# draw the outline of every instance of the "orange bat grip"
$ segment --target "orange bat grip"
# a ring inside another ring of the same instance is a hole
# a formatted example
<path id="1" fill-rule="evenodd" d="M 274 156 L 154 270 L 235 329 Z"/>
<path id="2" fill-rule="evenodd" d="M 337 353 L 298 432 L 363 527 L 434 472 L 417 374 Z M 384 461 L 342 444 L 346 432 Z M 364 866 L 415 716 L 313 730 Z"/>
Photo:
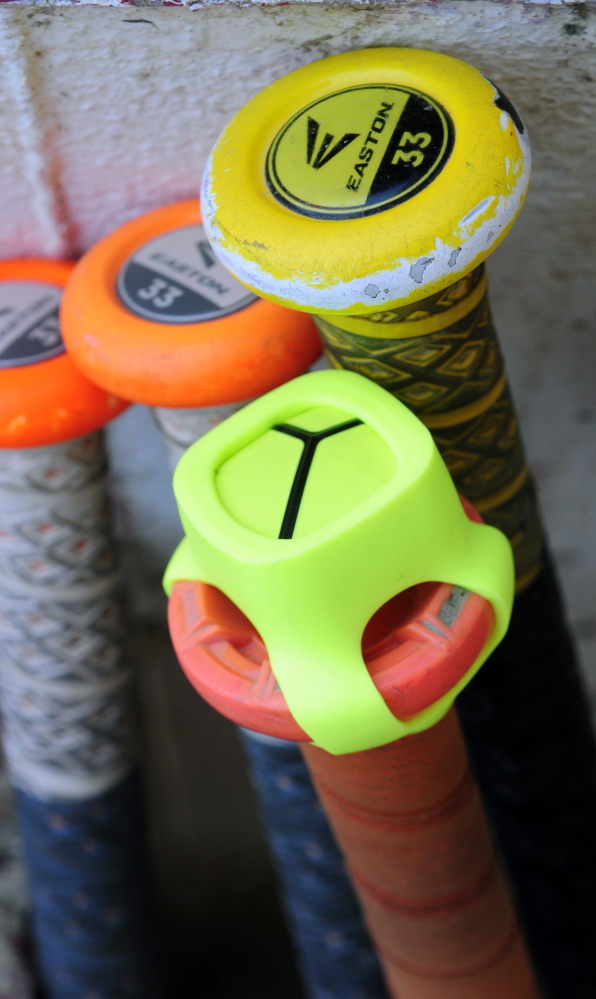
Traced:
<path id="1" fill-rule="evenodd" d="M 391 994 L 397 999 L 538 999 L 540 995 L 504 879 L 499 869 L 476 785 L 471 775 L 455 709 L 431 729 L 376 749 L 336 757 L 307 743 L 300 745 L 318 792 L 345 857 L 383 966 Z"/>

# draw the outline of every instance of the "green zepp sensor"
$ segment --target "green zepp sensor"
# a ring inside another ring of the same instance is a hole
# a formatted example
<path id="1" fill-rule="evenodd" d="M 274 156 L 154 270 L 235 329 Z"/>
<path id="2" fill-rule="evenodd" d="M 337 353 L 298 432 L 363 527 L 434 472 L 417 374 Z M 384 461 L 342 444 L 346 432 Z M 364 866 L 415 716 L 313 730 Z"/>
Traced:
<path id="1" fill-rule="evenodd" d="M 414 415 L 394 397 L 357 373 L 327 370 L 297 378 L 242 409 L 197 442 L 180 461 L 174 477 L 174 488 L 186 536 L 167 567 L 164 584 L 168 593 L 176 580 L 197 579 L 220 588 L 248 617 L 265 641 L 273 672 L 294 717 L 316 744 L 336 755 L 379 746 L 436 724 L 506 632 L 513 599 L 513 562 L 510 544 L 498 529 L 469 521 L 430 433 Z M 479 593 L 493 605 L 495 625 L 484 650 L 458 684 L 434 704 L 405 721 L 395 718 L 372 682 L 361 653 L 363 629 L 376 610 L 397 593 L 424 581 L 446 582 Z"/>

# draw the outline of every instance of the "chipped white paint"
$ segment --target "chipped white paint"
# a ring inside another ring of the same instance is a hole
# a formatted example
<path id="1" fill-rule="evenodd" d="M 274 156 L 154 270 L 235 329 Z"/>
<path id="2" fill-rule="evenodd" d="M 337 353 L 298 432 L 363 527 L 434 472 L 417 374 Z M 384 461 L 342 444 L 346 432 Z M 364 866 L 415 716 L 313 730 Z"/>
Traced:
<path id="1" fill-rule="evenodd" d="M 518 215 L 526 195 L 530 171 L 530 151 L 526 133 L 519 137 L 523 158 L 516 183 L 509 194 L 484 198 L 455 225 L 449 242 L 434 238 L 430 230 L 427 250 L 412 257 L 397 257 L 386 267 L 349 281 L 331 280 L 328 275 L 309 274 L 297 269 L 286 280 L 275 276 L 239 250 L 232 249 L 218 227 L 217 202 L 214 196 L 209 159 L 205 169 L 201 191 L 204 226 L 220 259 L 237 278 L 260 294 L 273 297 L 276 301 L 321 313 L 345 312 L 364 303 L 381 308 L 411 296 L 424 297 L 425 289 L 445 280 L 455 281 L 466 273 L 503 239 Z M 508 161 L 504 160 L 503 175 L 508 173 Z"/>
<path id="2" fill-rule="evenodd" d="M 494 196 L 490 196 L 485 198 L 479 203 L 469 212 L 465 215 L 459 224 L 459 228 L 465 228 L 471 224 L 480 214 L 483 214 L 494 201 Z M 504 171 L 506 175 L 508 172 L 508 159 L 505 160 Z"/>

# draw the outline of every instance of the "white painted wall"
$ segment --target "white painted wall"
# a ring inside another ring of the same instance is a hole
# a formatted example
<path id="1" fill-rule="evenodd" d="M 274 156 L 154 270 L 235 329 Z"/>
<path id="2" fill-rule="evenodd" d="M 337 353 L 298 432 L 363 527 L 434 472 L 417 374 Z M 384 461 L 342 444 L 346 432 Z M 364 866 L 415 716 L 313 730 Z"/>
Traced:
<path id="1" fill-rule="evenodd" d="M 533 467 L 539 479 L 545 513 L 567 593 L 570 614 L 596 694 L 596 334 L 596 202 L 596 7 L 589 4 L 508 3 L 497 0 L 405 0 L 398 2 L 255 4 L 207 3 L 179 5 L 0 4 L 0 256 L 77 254 L 121 222 L 151 207 L 197 193 L 200 173 L 210 146 L 229 117 L 257 90 L 291 69 L 329 53 L 372 45 L 409 45 L 439 49 L 469 61 L 488 73 L 520 108 L 531 132 L 535 162 L 531 194 L 519 224 L 491 261 L 492 297 Z M 174 510 L 167 500 L 165 458 L 159 466 L 157 444 L 143 418 L 135 412 L 113 430 L 120 523 L 131 544 L 132 565 L 154 566 L 153 579 L 177 533 Z M 154 605 L 151 588 L 135 587 L 137 609 L 149 612 Z"/>

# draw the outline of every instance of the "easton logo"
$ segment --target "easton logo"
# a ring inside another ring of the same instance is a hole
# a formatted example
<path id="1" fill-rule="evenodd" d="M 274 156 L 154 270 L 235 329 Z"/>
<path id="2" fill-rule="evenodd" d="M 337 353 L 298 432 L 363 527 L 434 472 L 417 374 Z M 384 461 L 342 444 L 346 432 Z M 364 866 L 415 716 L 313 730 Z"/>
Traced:
<path id="1" fill-rule="evenodd" d="M 355 140 L 361 133 L 346 133 L 330 148 L 336 137 L 327 131 L 318 149 L 315 154 L 320 128 L 320 123 L 309 116 L 307 120 L 307 163 L 315 169 L 319 169 L 329 162 Z"/>
<path id="2" fill-rule="evenodd" d="M 123 305 L 136 316 L 155 322 L 167 324 L 191 324 L 218 319 L 231 314 L 256 301 L 256 297 L 232 278 L 214 254 L 201 225 L 192 224 L 176 229 L 167 230 L 138 248 L 124 263 L 117 277 L 117 293 Z"/>
<path id="3" fill-rule="evenodd" d="M 455 132 L 446 113 L 431 97 L 406 87 L 388 84 L 370 84 L 346 89 L 324 96 L 296 113 L 277 134 L 268 150 L 265 171 L 268 186 L 276 199 L 293 211 L 317 219 L 359 218 L 385 210 L 411 197 L 432 181 L 448 160 Z"/>

